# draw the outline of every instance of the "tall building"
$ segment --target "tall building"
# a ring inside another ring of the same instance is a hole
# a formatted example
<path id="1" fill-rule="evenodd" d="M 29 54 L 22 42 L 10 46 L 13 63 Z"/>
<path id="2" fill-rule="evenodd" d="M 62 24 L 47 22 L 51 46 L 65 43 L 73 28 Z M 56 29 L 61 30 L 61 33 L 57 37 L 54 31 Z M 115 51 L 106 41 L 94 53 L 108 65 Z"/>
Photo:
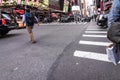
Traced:
<path id="1" fill-rule="evenodd" d="M 60 10 L 63 11 L 64 4 L 64 0 L 59 0 Z"/>
<path id="2" fill-rule="evenodd" d="M 85 16 L 86 14 L 86 1 L 85 0 L 81 0 L 80 6 L 81 4 L 80 8 L 81 6 L 81 10 L 82 16 Z"/>

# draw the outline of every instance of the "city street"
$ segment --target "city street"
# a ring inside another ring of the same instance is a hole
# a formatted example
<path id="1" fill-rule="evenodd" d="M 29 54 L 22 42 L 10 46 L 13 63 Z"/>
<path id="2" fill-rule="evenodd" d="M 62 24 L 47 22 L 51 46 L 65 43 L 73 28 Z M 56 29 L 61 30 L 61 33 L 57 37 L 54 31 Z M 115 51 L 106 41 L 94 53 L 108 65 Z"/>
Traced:
<path id="1" fill-rule="evenodd" d="M 88 24 L 86 23 L 77 24 L 75 23 L 58 23 L 60 24 L 54 23 L 50 23 L 52 24 L 42 24 L 39 26 L 35 26 L 33 31 L 37 42 L 36 44 L 31 44 L 29 38 L 28 34 L 26 30 L 26 29 L 13 30 L 8 33 L 9 34 L 5 36 L 0 38 L 0 45 L 1 43 L 0 50 L 0 80 L 46 80 L 47 78 L 48 72 L 52 65 L 63 52 L 66 47 L 75 40 L 78 36 L 82 34 L 82 31 L 86 28 Z"/>
<path id="2" fill-rule="evenodd" d="M 107 39 L 106 37 L 106 33 L 107 33 L 106 29 L 102 29 L 93 22 L 87 23 L 88 22 L 83 22 L 81 23 L 56 23 L 40 24 L 40 26 L 35 25 L 34 29 L 33 30 L 35 38 L 37 42 L 38 43 L 32 44 L 30 42 L 29 37 L 27 32 L 26 29 L 22 29 L 14 30 L 10 31 L 7 36 L 1 37 L 0 38 L 0 45 L 1 43 L 0 50 L 0 80 L 120 80 L 120 65 L 115 66 L 114 64 L 108 61 L 105 49 L 110 43 Z"/>

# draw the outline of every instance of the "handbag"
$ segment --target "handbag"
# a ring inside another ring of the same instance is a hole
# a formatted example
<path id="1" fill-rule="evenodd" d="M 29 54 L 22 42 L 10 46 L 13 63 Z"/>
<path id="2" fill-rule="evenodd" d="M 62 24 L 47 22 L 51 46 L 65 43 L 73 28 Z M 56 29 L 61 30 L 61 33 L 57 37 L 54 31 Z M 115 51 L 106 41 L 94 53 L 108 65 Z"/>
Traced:
<path id="1" fill-rule="evenodd" d="M 120 45 L 119 44 L 115 44 L 114 46 L 106 48 L 106 52 L 108 56 L 108 60 L 112 62 L 114 65 L 118 65 L 118 63 L 120 59 Z"/>
<path id="2" fill-rule="evenodd" d="M 120 22 L 113 22 L 108 30 L 107 34 L 107 38 L 114 43 L 120 44 Z"/>

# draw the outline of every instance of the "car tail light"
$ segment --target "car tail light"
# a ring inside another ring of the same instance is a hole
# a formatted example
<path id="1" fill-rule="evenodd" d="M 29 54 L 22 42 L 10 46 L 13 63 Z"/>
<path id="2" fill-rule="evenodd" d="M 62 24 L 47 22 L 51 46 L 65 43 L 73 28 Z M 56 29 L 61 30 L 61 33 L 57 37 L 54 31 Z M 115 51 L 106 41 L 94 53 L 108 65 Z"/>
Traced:
<path id="1" fill-rule="evenodd" d="M 6 21 L 3 17 L 2 21 L 2 25 L 6 25 Z"/>

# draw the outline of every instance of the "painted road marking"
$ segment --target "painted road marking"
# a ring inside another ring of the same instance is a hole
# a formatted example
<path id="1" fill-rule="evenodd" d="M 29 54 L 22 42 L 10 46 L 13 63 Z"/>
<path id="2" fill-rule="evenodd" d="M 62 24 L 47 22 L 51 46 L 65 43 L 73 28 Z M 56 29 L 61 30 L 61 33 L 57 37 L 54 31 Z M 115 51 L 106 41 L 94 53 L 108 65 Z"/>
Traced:
<path id="1" fill-rule="evenodd" d="M 99 37 L 106 38 L 108 36 L 106 35 L 89 35 L 83 34 L 83 37 Z"/>
<path id="2" fill-rule="evenodd" d="M 85 31 L 85 33 L 107 33 L 107 31 Z"/>
<path id="3" fill-rule="evenodd" d="M 78 57 L 92 59 L 101 61 L 110 62 L 108 59 L 108 58 L 107 54 L 104 54 L 92 52 L 80 51 L 76 50 L 73 55 L 73 56 Z"/>
<path id="4" fill-rule="evenodd" d="M 92 45 L 101 46 L 107 46 L 111 44 L 110 42 L 102 42 L 90 41 L 86 41 L 80 40 L 79 43 L 80 44 Z"/>
<path id="5" fill-rule="evenodd" d="M 87 24 L 87 22 L 83 23 L 86 24 Z"/>

